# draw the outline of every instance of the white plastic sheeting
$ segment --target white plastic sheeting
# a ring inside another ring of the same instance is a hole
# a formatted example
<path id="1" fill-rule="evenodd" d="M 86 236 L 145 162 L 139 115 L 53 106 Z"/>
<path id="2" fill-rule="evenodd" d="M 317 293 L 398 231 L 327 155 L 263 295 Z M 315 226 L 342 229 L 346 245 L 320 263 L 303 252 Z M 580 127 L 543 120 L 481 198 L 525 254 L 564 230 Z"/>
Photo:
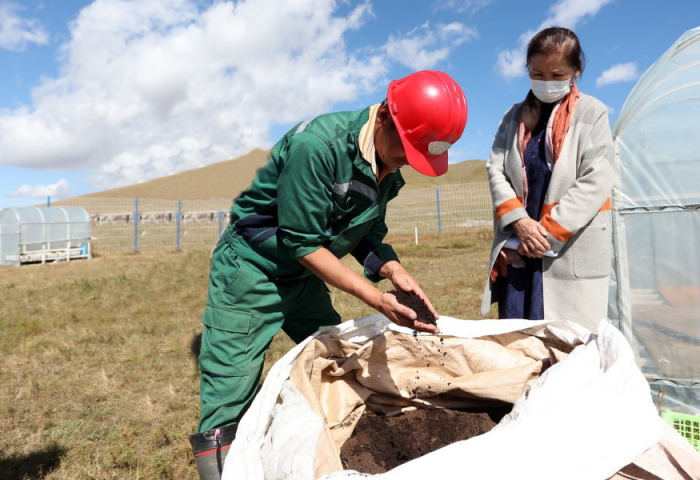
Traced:
<path id="1" fill-rule="evenodd" d="M 570 322 L 535 322 L 523 320 L 469 321 L 440 317 L 441 335 L 465 338 L 474 338 L 520 331 L 539 336 L 544 335 L 572 345 L 582 342 L 566 359 L 549 368 L 515 404 L 511 413 L 491 432 L 438 450 L 378 476 L 383 479 L 468 478 L 510 479 L 515 478 L 604 480 L 611 477 L 657 443 L 660 437 L 658 414 L 649 396 L 648 384 L 635 364 L 633 352 L 619 331 L 603 320 L 596 336 Z M 324 422 L 289 380 L 294 364 L 308 342 L 318 335 L 329 335 L 327 328 L 302 342 L 274 365 L 257 397 L 239 424 L 237 435 L 224 465 L 223 480 L 313 479 L 314 462 Z M 334 337 L 361 344 L 389 329 L 407 334 L 411 331 L 396 326 L 379 314 L 344 323 L 331 332 Z M 324 477 L 335 479 L 354 477 L 360 474 L 352 471 L 340 471 Z"/>
<path id="2" fill-rule="evenodd" d="M 22 263 L 51 261 L 57 259 L 90 258 L 90 218 L 86 210 L 80 207 L 26 207 L 24 208 L 7 208 L 0 212 L 0 265 L 11 265 L 18 266 Z"/>
<path id="3" fill-rule="evenodd" d="M 683 413 L 700 414 L 700 249 L 697 242 L 700 237 L 700 96 L 700 27 L 687 32 L 644 74 L 627 99 L 613 127 L 613 131 L 620 167 L 619 178 L 613 193 L 614 237 L 615 244 L 613 282 L 611 286 L 609 317 L 621 330 L 635 349 L 638 364 L 656 391 L 662 388 L 667 391 L 664 406 Z"/>

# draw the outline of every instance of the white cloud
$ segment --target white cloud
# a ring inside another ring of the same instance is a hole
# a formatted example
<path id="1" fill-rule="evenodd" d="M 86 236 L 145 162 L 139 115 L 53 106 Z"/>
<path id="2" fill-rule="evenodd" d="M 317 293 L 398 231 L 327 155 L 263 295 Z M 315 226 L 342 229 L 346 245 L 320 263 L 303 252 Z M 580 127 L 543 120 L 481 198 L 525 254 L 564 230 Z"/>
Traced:
<path id="1" fill-rule="evenodd" d="M 507 79 L 525 76 L 525 66 L 527 46 L 532 37 L 538 32 L 546 28 L 554 26 L 562 27 L 574 30 L 579 23 L 587 17 L 594 17 L 600 10 L 604 6 L 614 0 L 560 0 L 549 8 L 548 17 L 535 29 L 524 32 L 519 38 L 517 48 L 500 52 L 497 61 L 497 69 L 501 75 Z"/>
<path id="2" fill-rule="evenodd" d="M 616 112 L 616 109 L 613 107 L 606 104 L 605 107 L 606 105 L 607 112 L 609 116 L 613 116 Z"/>
<path id="3" fill-rule="evenodd" d="M 32 168 L 85 170 L 89 183 L 96 189 L 127 185 L 242 155 L 254 148 L 269 146 L 269 132 L 275 123 L 290 123 L 328 111 L 335 103 L 355 100 L 363 95 L 376 93 L 379 101 L 385 94 L 390 51 L 414 52 L 421 60 L 412 63 L 428 66 L 443 60 L 452 48 L 477 35 L 475 31 L 459 23 L 417 28 L 413 33 L 382 45 L 362 50 L 362 57 L 346 48 L 345 35 L 360 28 L 374 15 L 368 0 L 340 15 L 337 0 L 301 0 L 290 2 L 255 0 L 204 2 L 198 0 L 96 0 L 82 10 L 70 26 L 70 38 L 60 49 L 60 76 L 47 79 L 32 91 L 32 104 L 13 109 L 0 110 L 0 164 Z M 400 42 L 405 39 L 415 39 L 415 47 Z"/>
<path id="4" fill-rule="evenodd" d="M 497 63 L 497 68 L 501 75 L 507 79 L 509 79 L 523 76 L 525 74 L 526 54 L 526 48 L 521 48 L 510 50 L 506 50 L 499 53 Z M 532 34 L 527 37 L 531 38 Z"/>
<path id="5" fill-rule="evenodd" d="M 496 0 L 438 0 L 434 5 L 435 10 L 441 10 L 450 9 L 460 13 L 466 13 L 473 15 L 480 10 L 494 3 Z"/>
<path id="6" fill-rule="evenodd" d="M 640 76 L 635 61 L 622 64 L 617 64 L 602 73 L 596 80 L 596 86 L 601 87 L 607 85 L 616 83 L 634 81 Z"/>
<path id="7" fill-rule="evenodd" d="M 370 3 L 361 3 L 344 16 L 336 15 L 336 0 L 310 0 L 287 2 L 273 0 L 219 1 L 198 10 L 199 0 L 97 0 L 82 10 L 70 27 L 70 40 L 60 48 L 60 77 L 48 79 L 32 92 L 32 106 L 0 110 L 0 164 L 37 168 L 86 169 L 90 183 L 97 188 L 121 186 L 238 156 L 256 147 L 268 146 L 268 133 L 273 122 L 287 123 L 322 113 L 336 102 L 349 101 L 387 85 L 385 59 L 380 53 L 360 58 L 347 51 L 343 37 L 348 31 L 358 29 L 372 14 Z"/>
<path id="8" fill-rule="evenodd" d="M 449 156 L 448 163 L 451 164 L 455 164 L 464 161 L 467 156 L 467 150 L 460 148 L 451 148 L 449 152 Z"/>
<path id="9" fill-rule="evenodd" d="M 42 45 L 48 44 L 48 35 L 41 24 L 36 20 L 23 18 L 18 15 L 19 6 L 11 3 L 0 3 L 0 48 L 16 51 L 20 51 L 24 49 L 28 43 L 32 43 Z"/>
<path id="10" fill-rule="evenodd" d="M 474 29 L 458 22 L 447 24 L 439 24 L 434 27 L 428 22 L 398 37 L 390 36 L 383 49 L 389 58 L 410 68 L 416 70 L 429 69 L 448 57 L 453 48 L 465 42 L 478 37 L 478 32 Z"/>
<path id="11" fill-rule="evenodd" d="M 66 179 L 61 179 L 57 182 L 49 185 L 40 185 L 32 186 L 25 184 L 9 194 L 10 197 L 36 197 L 40 198 L 47 197 L 63 197 L 70 196 L 71 190 L 69 183 Z"/>

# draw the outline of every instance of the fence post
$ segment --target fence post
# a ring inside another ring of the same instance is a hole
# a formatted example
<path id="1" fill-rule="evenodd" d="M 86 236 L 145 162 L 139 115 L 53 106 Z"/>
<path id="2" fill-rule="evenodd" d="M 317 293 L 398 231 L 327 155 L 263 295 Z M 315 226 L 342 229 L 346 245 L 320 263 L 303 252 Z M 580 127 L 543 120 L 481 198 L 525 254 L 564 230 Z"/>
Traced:
<path id="1" fill-rule="evenodd" d="M 137 252 L 138 250 L 138 198 L 135 198 L 134 224 L 135 225 L 134 232 L 134 251 Z"/>
<path id="2" fill-rule="evenodd" d="M 181 200 L 179 200 L 178 203 L 177 224 L 177 250 L 179 251 L 181 247 Z"/>
<path id="3" fill-rule="evenodd" d="M 440 203 L 440 199 L 439 186 L 436 186 L 436 190 L 437 208 L 438 228 L 439 233 L 440 235 L 442 231 L 441 224 L 441 216 Z"/>
<path id="4" fill-rule="evenodd" d="M 51 205 L 51 198 L 49 195 L 47 198 L 47 207 L 50 207 Z"/>
<path id="5" fill-rule="evenodd" d="M 222 211 L 220 211 L 218 212 L 219 226 L 219 238 L 221 237 L 222 233 L 222 225 L 223 215 Z"/>

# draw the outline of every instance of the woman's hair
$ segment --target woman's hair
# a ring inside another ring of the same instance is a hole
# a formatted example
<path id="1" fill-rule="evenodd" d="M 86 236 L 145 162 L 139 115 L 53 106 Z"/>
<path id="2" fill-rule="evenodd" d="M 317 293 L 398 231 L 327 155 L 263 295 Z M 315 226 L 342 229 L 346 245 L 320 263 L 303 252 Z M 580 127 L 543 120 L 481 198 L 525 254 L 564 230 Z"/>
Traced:
<path id="1" fill-rule="evenodd" d="M 554 53 L 563 53 L 569 65 L 582 75 L 585 67 L 586 58 L 585 54 L 580 45 L 579 39 L 574 32 L 566 28 L 558 27 L 551 27 L 538 32 L 531 40 L 527 48 L 526 65 L 529 68 L 533 56 L 540 54 L 548 55 Z"/>

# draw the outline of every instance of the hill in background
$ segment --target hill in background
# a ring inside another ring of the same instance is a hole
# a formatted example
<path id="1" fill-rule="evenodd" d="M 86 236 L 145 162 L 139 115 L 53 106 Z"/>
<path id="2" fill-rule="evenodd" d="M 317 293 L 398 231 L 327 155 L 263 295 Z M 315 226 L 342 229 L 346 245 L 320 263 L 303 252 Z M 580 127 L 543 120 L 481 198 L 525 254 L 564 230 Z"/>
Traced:
<path id="1" fill-rule="evenodd" d="M 269 151 L 256 149 L 244 156 L 235 159 L 219 162 L 203 167 L 155 179 L 134 185 L 90 194 L 84 197 L 119 198 L 142 198 L 172 200 L 205 200 L 237 197 L 239 193 L 250 185 L 255 175 L 256 171 L 266 163 Z"/>
<path id="2" fill-rule="evenodd" d="M 409 189 L 418 188 L 424 188 L 437 185 L 447 185 L 477 182 L 487 182 L 488 178 L 485 166 L 486 162 L 482 160 L 466 160 L 459 163 L 450 164 L 447 173 L 439 177 L 429 177 L 419 173 L 411 167 L 404 167 L 400 170 L 406 182 L 405 188 Z"/>
<path id="3" fill-rule="evenodd" d="M 234 159 L 220 162 L 130 186 L 89 194 L 83 197 L 120 198 L 142 198 L 170 200 L 205 200 L 236 197 L 251 184 L 257 170 L 266 163 L 269 151 L 256 149 L 244 156 Z M 408 167 L 402 169 L 407 189 L 431 187 L 437 185 L 456 184 L 487 181 L 485 162 L 481 160 L 470 160 L 450 165 L 448 173 L 440 177 L 427 177 Z"/>

